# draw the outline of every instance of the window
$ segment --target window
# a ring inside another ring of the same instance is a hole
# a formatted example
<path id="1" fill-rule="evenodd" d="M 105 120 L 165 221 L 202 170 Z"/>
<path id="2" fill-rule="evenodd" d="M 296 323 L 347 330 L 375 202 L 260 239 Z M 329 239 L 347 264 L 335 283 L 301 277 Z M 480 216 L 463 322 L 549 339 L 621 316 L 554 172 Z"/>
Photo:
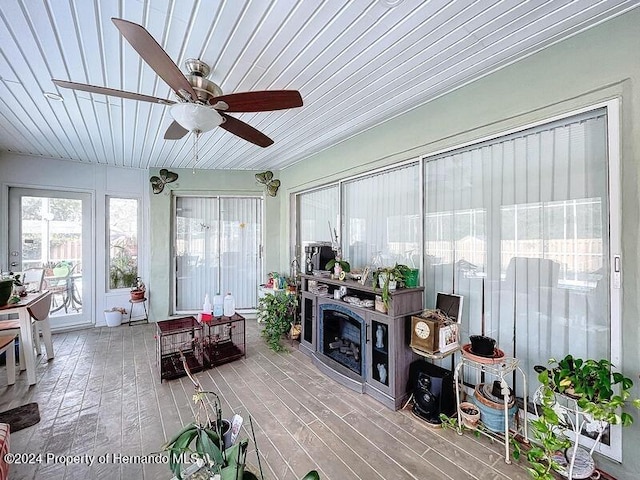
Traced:
<path id="1" fill-rule="evenodd" d="M 569 352 L 577 357 L 616 360 L 617 343 L 612 334 L 618 327 L 620 320 L 612 307 L 615 293 L 610 288 L 611 273 L 609 259 L 618 247 L 614 244 L 618 228 L 611 203 L 607 108 L 601 108 L 432 157 L 424 160 L 425 205 L 425 275 L 426 305 L 433 305 L 436 291 L 453 292 L 466 296 L 462 338 L 481 333 L 496 339 L 505 354 L 519 358 L 521 369 L 529 375 L 535 365 L 546 365 L 549 358 L 561 358 Z M 619 453 L 613 445 L 618 440 L 607 438 L 603 452 L 616 457 Z M 516 394 L 523 395 L 522 385 L 516 385 Z"/>
<path id="2" fill-rule="evenodd" d="M 419 262 L 421 235 L 420 200 L 420 184 L 419 165 L 417 163 L 347 181 L 343 183 L 344 213 L 344 237 L 342 241 L 344 255 L 356 269 L 372 264 L 374 257 L 383 265 L 390 266 L 399 263 L 418 266 Z"/>
<path id="3" fill-rule="evenodd" d="M 343 256 L 355 269 L 371 263 L 373 255 L 384 265 L 396 262 L 419 265 L 421 254 L 425 309 L 435 307 L 436 292 L 449 292 L 464 296 L 461 338 L 480 333 L 493 337 L 506 354 L 518 358 L 529 379 L 534 366 L 571 353 L 581 358 L 608 359 L 615 364 L 620 361 L 620 287 L 613 287 L 610 259 L 620 252 L 618 104 L 614 101 L 576 114 L 434 155 L 413 163 L 338 182 L 340 196 L 334 189 L 324 203 L 341 206 Z M 621 429 L 615 428 L 598 451 L 619 461 L 621 454 Z M 326 220 L 301 215 L 297 226 L 304 231 L 326 225 Z M 522 385 L 515 384 L 517 395 L 523 395 Z M 299 206 L 309 193 L 298 195 Z"/>
<path id="4" fill-rule="evenodd" d="M 129 198 L 107 197 L 107 219 L 108 257 L 107 261 L 108 269 L 108 289 L 128 288 L 136 284 L 136 279 L 138 275 L 138 238 L 139 234 L 138 227 L 138 200 Z"/>
<path id="5" fill-rule="evenodd" d="M 332 242 L 331 231 L 335 229 L 341 242 L 342 256 L 349 261 L 352 268 L 362 269 L 376 258 L 383 266 L 398 263 L 419 266 L 421 234 L 420 193 L 419 163 L 415 162 L 408 165 L 382 170 L 378 172 L 353 178 L 328 187 L 299 194 L 297 198 L 298 217 L 297 222 L 298 244 L 303 247 L 312 242 Z"/>
<path id="6" fill-rule="evenodd" d="M 303 247 L 311 243 L 320 242 L 331 242 L 332 240 L 329 227 L 339 229 L 339 188 L 337 184 L 298 195 L 298 243 Z"/>

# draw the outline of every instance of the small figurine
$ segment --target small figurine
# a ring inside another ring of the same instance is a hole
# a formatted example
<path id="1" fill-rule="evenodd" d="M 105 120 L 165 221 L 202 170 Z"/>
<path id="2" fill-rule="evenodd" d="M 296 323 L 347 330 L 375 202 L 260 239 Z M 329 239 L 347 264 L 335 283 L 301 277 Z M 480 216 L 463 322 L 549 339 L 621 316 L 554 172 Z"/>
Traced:
<path id="1" fill-rule="evenodd" d="M 386 365 L 384 364 L 379 363 L 377 366 L 379 374 L 380 382 L 381 383 L 386 384 L 387 374 Z"/>
<path id="2" fill-rule="evenodd" d="M 383 337 L 384 339 L 384 330 L 382 326 L 378 325 L 376 332 L 376 348 L 384 348 Z"/>

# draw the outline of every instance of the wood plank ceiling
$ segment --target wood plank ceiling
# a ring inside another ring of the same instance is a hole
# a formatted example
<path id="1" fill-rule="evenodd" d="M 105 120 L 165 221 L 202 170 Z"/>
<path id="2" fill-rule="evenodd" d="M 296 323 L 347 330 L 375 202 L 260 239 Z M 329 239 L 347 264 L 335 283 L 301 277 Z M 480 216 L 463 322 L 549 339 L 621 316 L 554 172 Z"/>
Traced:
<path id="1" fill-rule="evenodd" d="M 166 106 L 56 88 L 50 78 L 74 81 L 174 99 L 171 89 L 144 63 L 111 22 L 111 17 L 123 18 L 143 25 L 181 69 L 186 58 L 200 58 L 212 67 L 211 80 L 220 85 L 224 93 L 272 89 L 299 89 L 305 102 L 302 108 L 276 112 L 233 114 L 273 138 L 275 145 L 262 149 L 219 128 L 200 136 L 198 169 L 280 169 L 550 45 L 638 6 L 639 0 L 528 0 L 428 0 L 111 0 L 89 1 L 35 0 L 1 0 L 0 11 L 0 151 L 146 169 L 150 167 L 194 167 L 192 135 L 174 142 L 162 139 L 171 119 Z M 43 98 L 43 92 L 61 93 L 64 102 Z"/>

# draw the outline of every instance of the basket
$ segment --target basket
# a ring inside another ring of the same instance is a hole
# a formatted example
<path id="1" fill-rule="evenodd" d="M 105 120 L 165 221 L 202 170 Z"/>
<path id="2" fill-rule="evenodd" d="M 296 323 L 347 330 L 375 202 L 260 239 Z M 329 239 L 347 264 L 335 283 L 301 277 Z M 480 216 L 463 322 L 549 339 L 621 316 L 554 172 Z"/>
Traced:
<path id="1" fill-rule="evenodd" d="M 301 332 L 301 325 L 299 324 L 293 324 L 291 327 L 289 334 L 291 339 L 294 340 L 299 340 Z"/>

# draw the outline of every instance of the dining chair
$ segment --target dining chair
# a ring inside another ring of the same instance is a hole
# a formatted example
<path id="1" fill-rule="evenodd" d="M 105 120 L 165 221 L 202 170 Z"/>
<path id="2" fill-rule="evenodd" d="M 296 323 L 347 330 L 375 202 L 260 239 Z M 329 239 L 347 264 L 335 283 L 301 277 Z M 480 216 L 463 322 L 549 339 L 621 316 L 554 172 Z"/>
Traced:
<path id="1" fill-rule="evenodd" d="M 59 262 L 52 270 L 53 275 L 45 279 L 45 288 L 52 293 L 52 303 L 51 314 L 63 308 L 65 309 L 65 313 L 68 313 L 69 293 L 68 291 L 69 287 L 68 283 L 71 272 L 71 266 L 66 262 Z M 58 295 L 60 297 L 60 301 L 58 304 Z"/>
<path id="2" fill-rule="evenodd" d="M 44 282 L 45 268 L 30 268 L 23 271 L 22 278 L 22 282 L 26 287 L 27 292 L 39 292 L 42 290 Z"/>
<path id="3" fill-rule="evenodd" d="M 54 357 L 52 340 L 49 319 L 49 315 L 52 299 L 52 295 L 50 292 L 47 296 L 48 300 L 40 301 L 33 307 L 27 309 L 31 317 L 34 330 L 34 345 L 37 355 L 41 354 L 40 334 L 41 332 L 48 360 Z"/>
<path id="4" fill-rule="evenodd" d="M 48 293 L 45 301 L 41 301 L 33 308 L 27 309 L 31 317 L 33 332 L 33 343 L 36 356 L 41 354 L 40 333 L 41 331 L 48 360 L 54 358 L 53 348 L 50 325 L 48 317 L 51 306 L 52 294 Z M 20 338 L 20 323 L 18 319 L 0 320 L 0 335 L 14 335 Z M 19 355 L 20 370 L 26 370 L 26 363 L 24 359 L 24 349 L 19 348 Z M 20 346 L 24 344 L 20 341 Z"/>

